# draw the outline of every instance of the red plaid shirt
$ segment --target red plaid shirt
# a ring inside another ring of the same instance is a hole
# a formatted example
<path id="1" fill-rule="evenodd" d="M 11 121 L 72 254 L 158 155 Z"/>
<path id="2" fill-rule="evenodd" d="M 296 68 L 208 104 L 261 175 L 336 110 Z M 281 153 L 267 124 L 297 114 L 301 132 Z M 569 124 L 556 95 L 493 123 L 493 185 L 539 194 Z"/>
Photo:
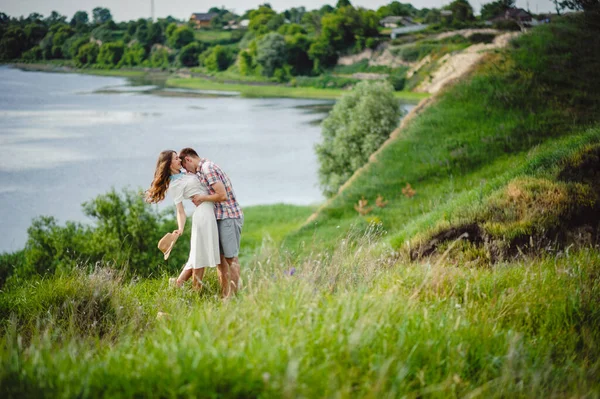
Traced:
<path id="1" fill-rule="evenodd" d="M 203 158 L 201 158 L 198 167 L 199 171 L 197 174 L 202 182 L 206 185 L 211 195 L 216 193 L 212 186 L 215 183 L 220 182 L 224 184 L 227 196 L 227 200 L 220 202 L 215 202 L 214 207 L 215 215 L 217 220 L 242 218 L 243 214 L 241 208 L 236 198 L 230 179 L 220 167 L 211 161 Z"/>

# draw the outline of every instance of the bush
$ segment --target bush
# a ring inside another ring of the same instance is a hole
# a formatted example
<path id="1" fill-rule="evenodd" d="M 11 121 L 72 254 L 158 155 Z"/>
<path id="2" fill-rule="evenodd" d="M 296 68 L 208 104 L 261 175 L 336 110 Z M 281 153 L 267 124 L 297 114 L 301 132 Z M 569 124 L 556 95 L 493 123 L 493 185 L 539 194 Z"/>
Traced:
<path id="1" fill-rule="evenodd" d="M 240 52 L 239 56 L 238 57 L 238 68 L 241 75 L 247 76 L 252 74 L 253 72 L 254 67 L 253 63 L 253 59 L 250 53 L 249 52 L 244 50 L 245 51 Z"/>
<path id="2" fill-rule="evenodd" d="M 123 56 L 118 66 L 137 66 L 142 64 L 145 58 L 146 52 L 144 47 L 139 43 L 135 43 L 132 45 L 127 47 Z"/>
<path id="3" fill-rule="evenodd" d="M 287 53 L 285 38 L 280 34 L 272 32 L 258 40 L 256 61 L 262 67 L 263 75 L 270 77 L 274 75 L 275 69 L 282 68 L 286 61 Z"/>
<path id="4" fill-rule="evenodd" d="M 391 73 L 388 78 L 389 82 L 396 91 L 401 91 L 405 88 L 406 82 L 406 74 L 405 70 L 401 73 Z"/>
<path id="5" fill-rule="evenodd" d="M 176 49 L 180 49 L 186 46 L 194 41 L 194 33 L 192 29 L 187 26 L 183 26 L 173 29 L 170 25 L 167 29 L 167 41 L 170 47 Z"/>
<path id="6" fill-rule="evenodd" d="M 218 45 L 208 50 L 200 56 L 201 63 L 210 71 L 223 71 L 227 69 L 233 62 L 235 58 L 228 49 L 222 46 Z"/>
<path id="7" fill-rule="evenodd" d="M 103 44 L 100 48 L 97 60 L 98 64 L 102 66 L 110 68 L 114 67 L 119 64 L 125 52 L 125 46 L 123 42 L 111 42 Z"/>
<path id="8" fill-rule="evenodd" d="M 79 48 L 90 41 L 90 35 L 77 35 L 73 36 L 66 40 L 62 47 L 63 56 L 69 59 L 73 58 L 78 54 Z"/>
<path id="9" fill-rule="evenodd" d="M 88 202 L 83 204 L 83 212 L 94 222 L 95 226 L 84 226 L 78 223 L 68 222 L 61 227 L 53 217 L 39 217 L 34 220 L 28 230 L 28 238 L 24 251 L 0 256 L 0 283 L 12 275 L 18 278 L 26 279 L 38 275 L 52 275 L 58 272 L 67 272 L 82 265 L 94 266 L 100 264 L 120 269 L 134 275 L 147 276 L 165 268 L 156 245 L 159 239 L 167 232 L 175 229 L 175 222 L 145 203 L 141 194 L 127 190 L 120 194 L 113 190 Z M 178 245 L 178 251 L 173 251 L 169 260 L 173 266 L 169 271 L 174 272 L 187 260 L 189 248 L 189 227 Z"/>
<path id="10" fill-rule="evenodd" d="M 30 62 L 34 62 L 43 59 L 43 54 L 42 49 L 38 46 L 34 46 L 34 47 L 27 51 L 22 54 L 22 57 L 24 61 Z"/>
<path id="11" fill-rule="evenodd" d="M 80 47 L 78 52 L 75 58 L 75 62 L 77 66 L 81 66 L 88 65 L 95 63 L 98 56 L 99 50 L 99 46 L 95 43 L 88 43 Z"/>
<path id="12" fill-rule="evenodd" d="M 494 23 L 494 28 L 499 30 L 516 31 L 522 30 L 521 29 L 517 22 L 516 22 L 512 20 L 501 20 Z"/>
<path id="13" fill-rule="evenodd" d="M 165 48 L 157 48 L 152 51 L 150 59 L 150 63 L 152 67 L 159 68 L 169 68 L 169 51 Z"/>
<path id="14" fill-rule="evenodd" d="M 496 36 L 495 34 L 476 33 L 474 34 L 473 34 L 468 38 L 470 42 L 475 44 L 480 43 L 492 43 L 494 40 Z"/>
<path id="15" fill-rule="evenodd" d="M 323 142 L 316 146 L 317 155 L 320 163 L 319 174 L 320 185 L 325 195 L 332 196 L 347 179 L 360 167 L 367 161 L 369 156 L 387 139 L 392 131 L 397 127 L 401 113 L 398 101 L 395 99 L 391 85 L 387 83 L 379 83 L 361 82 L 354 87 L 353 91 L 343 96 L 336 104 L 330 114 L 324 122 L 322 132 Z"/>
<path id="16" fill-rule="evenodd" d="M 199 66 L 198 56 L 202 51 L 202 46 L 197 42 L 192 42 L 183 47 L 180 52 L 178 56 L 178 61 L 180 65 L 188 67 Z"/>

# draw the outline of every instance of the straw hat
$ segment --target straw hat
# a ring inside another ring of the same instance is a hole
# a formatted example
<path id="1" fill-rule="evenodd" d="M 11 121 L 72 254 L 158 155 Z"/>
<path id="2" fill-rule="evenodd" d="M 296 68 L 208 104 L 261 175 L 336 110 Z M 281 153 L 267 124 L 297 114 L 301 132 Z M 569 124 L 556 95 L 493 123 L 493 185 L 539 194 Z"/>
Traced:
<path id="1" fill-rule="evenodd" d="M 173 247 L 179 236 L 179 235 L 172 233 L 167 233 L 166 235 L 161 238 L 158 244 L 158 247 L 160 251 L 164 253 L 164 260 L 167 260 Z"/>

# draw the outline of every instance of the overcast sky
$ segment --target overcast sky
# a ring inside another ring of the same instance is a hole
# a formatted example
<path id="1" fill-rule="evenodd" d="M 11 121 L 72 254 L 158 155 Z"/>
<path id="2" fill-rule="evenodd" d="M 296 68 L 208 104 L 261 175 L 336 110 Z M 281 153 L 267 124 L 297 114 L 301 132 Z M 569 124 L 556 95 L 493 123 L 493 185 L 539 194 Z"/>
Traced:
<path id="1" fill-rule="evenodd" d="M 33 12 L 38 12 L 45 16 L 49 15 L 52 10 L 56 10 L 70 19 L 77 10 L 87 11 L 90 16 L 93 8 L 100 6 L 109 8 L 116 22 L 150 16 L 151 0 L 0 0 L 0 11 L 12 16 L 26 16 Z M 160 18 L 170 15 L 179 19 L 187 19 L 192 12 L 206 12 L 211 6 L 224 7 L 240 14 L 248 9 L 255 8 L 266 1 L 246 0 L 155 0 L 155 17 Z M 269 2 L 275 10 L 281 11 L 293 7 L 305 6 L 308 10 L 319 8 L 325 4 L 335 5 L 336 0 L 270 0 Z M 554 9 L 550 0 L 517 0 L 517 7 L 528 8 L 534 13 L 549 12 Z M 410 2 L 417 8 L 426 8 L 439 7 L 448 4 L 451 0 L 415 0 L 411 1 L 401 0 L 401 2 Z M 376 9 L 383 5 L 388 4 L 393 0 L 350 0 L 354 6 L 360 6 L 371 9 Z M 469 0 L 477 13 L 481 5 L 494 0 Z"/>

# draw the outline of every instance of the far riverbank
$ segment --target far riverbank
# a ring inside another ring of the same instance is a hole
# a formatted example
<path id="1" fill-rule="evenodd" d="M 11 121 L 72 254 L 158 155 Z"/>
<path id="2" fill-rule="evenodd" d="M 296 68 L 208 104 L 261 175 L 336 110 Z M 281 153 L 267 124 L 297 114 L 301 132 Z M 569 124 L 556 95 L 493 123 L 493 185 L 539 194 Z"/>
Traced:
<path id="1" fill-rule="evenodd" d="M 28 64 L 24 63 L 13 63 L 9 65 L 27 71 L 36 71 L 64 73 L 93 74 L 91 75 L 121 77 L 145 80 L 149 79 L 163 81 L 164 86 L 169 87 L 188 89 L 233 92 L 239 93 L 240 96 L 250 98 L 293 98 L 316 99 L 329 99 L 334 100 L 339 98 L 348 90 L 340 89 L 326 89 L 307 87 L 295 87 L 279 84 L 259 82 L 225 81 L 219 81 L 212 77 L 191 73 L 186 70 L 165 70 L 149 68 L 139 69 L 110 69 L 76 68 L 65 64 L 45 63 Z M 395 92 L 395 97 L 404 102 L 417 103 L 422 99 L 428 97 L 428 93 L 416 93 L 407 91 Z"/>

